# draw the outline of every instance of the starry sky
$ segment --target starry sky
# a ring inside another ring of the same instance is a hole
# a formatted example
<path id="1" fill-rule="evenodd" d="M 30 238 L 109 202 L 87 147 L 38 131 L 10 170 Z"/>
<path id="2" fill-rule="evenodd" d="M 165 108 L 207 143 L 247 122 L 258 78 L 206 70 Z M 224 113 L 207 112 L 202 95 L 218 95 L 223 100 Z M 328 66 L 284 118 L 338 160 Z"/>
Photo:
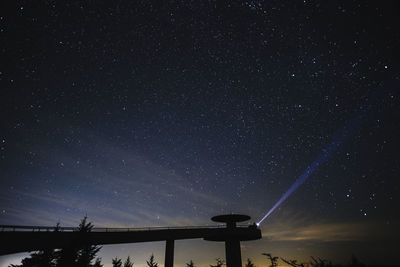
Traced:
<path id="1" fill-rule="evenodd" d="M 353 252 L 363 262 L 396 263 L 400 216 L 398 211 L 399 201 L 400 146 L 399 55 L 400 33 L 396 24 L 398 7 L 395 2 L 335 1 L 167 1 L 114 1 L 106 4 L 100 1 L 18 1 L 0 15 L 1 55 L 0 84 L 0 224 L 77 226 L 85 214 L 97 226 L 124 227 L 208 225 L 212 216 L 227 213 L 249 214 L 254 222 L 260 220 L 305 170 L 345 127 L 351 128 L 338 149 L 310 175 L 306 181 L 261 224 L 263 240 L 242 243 L 242 258 L 251 257 L 259 267 L 266 266 L 265 252 L 291 259 L 306 260 L 312 255 L 346 264 Z M 223 244 L 196 240 L 176 242 L 175 264 L 180 267 L 191 259 L 199 266 L 206 266 L 225 254 Z M 152 252 L 162 265 L 164 242 L 141 244 L 104 246 L 99 254 L 108 267 L 112 257 L 132 257 L 139 267 Z M 25 253 L 0 257 L 1 266 L 20 260 Z"/>

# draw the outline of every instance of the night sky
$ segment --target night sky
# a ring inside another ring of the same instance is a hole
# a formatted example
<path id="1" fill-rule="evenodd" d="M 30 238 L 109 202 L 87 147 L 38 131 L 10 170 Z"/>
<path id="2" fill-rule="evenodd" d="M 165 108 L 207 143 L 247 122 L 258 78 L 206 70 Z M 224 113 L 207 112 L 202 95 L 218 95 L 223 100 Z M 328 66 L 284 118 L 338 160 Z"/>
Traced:
<path id="1" fill-rule="evenodd" d="M 400 159 L 399 44 L 398 7 L 394 2 L 312 1 L 162 1 L 110 1 L 107 5 L 99 1 L 13 1 L 11 9 L 2 9 L 0 19 L 0 182 L 0 224 L 77 226 L 85 215 L 97 226 L 124 227 L 208 225 L 212 216 L 227 213 L 249 214 L 255 222 L 260 220 L 296 180 L 345 129 L 339 148 L 281 205 L 261 224 L 263 240 L 242 243 L 242 259 L 249 257 L 260 267 L 267 265 L 264 251 L 291 259 L 308 260 L 311 255 L 342 263 L 348 262 L 353 253 L 363 262 L 398 263 Z M 223 244 L 196 240 L 176 242 L 175 264 L 180 267 L 191 259 L 200 267 L 208 266 L 216 257 L 225 257 Z M 128 245 L 104 246 L 99 254 L 105 266 L 110 266 L 112 257 L 132 257 L 137 266 L 142 266 L 153 251 L 157 261 L 163 265 L 164 242 Z M 27 254 L 0 257 L 1 266 L 17 261 Z"/>

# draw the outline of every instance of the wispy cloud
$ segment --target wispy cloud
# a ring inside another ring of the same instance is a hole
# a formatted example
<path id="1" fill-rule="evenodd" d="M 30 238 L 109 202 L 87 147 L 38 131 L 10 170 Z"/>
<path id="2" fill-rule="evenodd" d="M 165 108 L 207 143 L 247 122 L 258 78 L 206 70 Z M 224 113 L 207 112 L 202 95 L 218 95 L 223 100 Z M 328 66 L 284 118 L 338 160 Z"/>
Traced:
<path id="1" fill-rule="evenodd" d="M 48 225 L 60 221 L 63 225 L 74 226 L 85 214 L 89 215 L 90 219 L 94 219 L 95 226 L 120 227 L 138 227 L 155 225 L 159 226 L 163 225 L 167 226 L 182 225 L 193 225 L 198 224 L 198 220 L 189 217 L 181 216 L 171 216 L 161 213 L 160 210 L 153 210 L 150 206 L 141 204 L 140 206 L 136 206 L 134 212 L 130 207 L 119 206 L 94 206 L 92 202 L 70 194 L 57 194 L 53 193 L 37 194 L 26 192 L 18 192 L 19 195 L 36 203 L 41 203 L 34 209 L 26 206 L 10 207 L 7 211 L 9 217 L 14 221 L 27 222 L 42 225 Z M 72 207 L 79 207 L 80 212 L 72 211 Z M 66 213 L 65 210 L 71 210 L 71 213 Z M 48 208 L 51 205 L 56 208 Z"/>
<path id="2" fill-rule="evenodd" d="M 305 226 L 288 225 L 286 224 L 274 225 L 263 231 L 263 236 L 274 241 L 304 241 L 308 240 L 313 241 L 327 242 L 340 241 L 360 241 L 366 239 L 370 231 L 373 227 L 364 223 L 327 223 L 319 222 L 321 223 L 316 223 Z"/>
<path id="3" fill-rule="evenodd" d="M 205 219 L 192 214 L 205 214 L 212 213 L 226 202 L 222 199 L 202 191 L 198 188 L 193 187 L 191 183 L 174 171 L 158 164 L 132 150 L 111 145 L 97 137 L 96 141 L 88 140 L 89 143 L 104 144 L 95 146 L 81 154 L 76 151 L 56 151 L 50 147 L 44 147 L 47 168 L 41 173 L 45 175 L 49 174 L 48 169 L 57 169 L 57 177 L 37 177 L 37 182 L 28 190 L 24 188 L 13 189 L 14 192 L 0 191 L 0 198 L 11 203 L 7 207 L 7 215 L 0 218 L 2 222 L 10 221 L 10 223 L 25 222 L 50 225 L 55 221 L 59 221 L 63 224 L 75 225 L 83 215 L 88 214 L 89 218 L 93 218 L 95 224 L 114 227 L 121 226 L 181 225 L 202 224 Z M 83 158 L 96 158 L 89 155 L 100 155 L 98 161 L 87 161 Z M 52 180 L 50 184 L 40 182 L 48 179 Z M 81 158 L 77 164 L 77 154 Z"/>
<path id="4" fill-rule="evenodd" d="M 395 231 L 393 224 L 386 225 L 382 222 L 363 220 L 355 220 L 341 221 L 329 220 L 329 218 L 320 219 L 315 216 L 311 216 L 304 213 L 295 212 L 287 208 L 266 222 L 261 226 L 264 239 L 272 241 L 304 241 L 327 242 L 336 242 L 357 241 L 393 239 L 393 234 Z"/>

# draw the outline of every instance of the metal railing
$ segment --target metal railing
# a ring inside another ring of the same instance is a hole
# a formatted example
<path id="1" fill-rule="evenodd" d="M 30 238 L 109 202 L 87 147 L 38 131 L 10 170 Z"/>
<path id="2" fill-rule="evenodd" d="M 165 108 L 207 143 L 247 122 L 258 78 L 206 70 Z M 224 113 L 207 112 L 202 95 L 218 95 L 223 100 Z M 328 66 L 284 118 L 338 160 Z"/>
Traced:
<path id="1" fill-rule="evenodd" d="M 212 229 L 225 228 L 227 225 L 208 225 L 204 226 L 185 226 L 163 227 L 144 227 L 122 228 L 95 227 L 91 229 L 91 232 L 125 232 L 161 230 L 187 229 Z M 79 231 L 79 227 L 60 227 L 52 226 L 54 227 L 46 226 L 30 226 L 8 225 L 0 225 L 0 232 L 75 232 Z M 236 226 L 239 228 L 242 228 L 251 226 L 249 224 L 245 225 L 241 224 Z"/>

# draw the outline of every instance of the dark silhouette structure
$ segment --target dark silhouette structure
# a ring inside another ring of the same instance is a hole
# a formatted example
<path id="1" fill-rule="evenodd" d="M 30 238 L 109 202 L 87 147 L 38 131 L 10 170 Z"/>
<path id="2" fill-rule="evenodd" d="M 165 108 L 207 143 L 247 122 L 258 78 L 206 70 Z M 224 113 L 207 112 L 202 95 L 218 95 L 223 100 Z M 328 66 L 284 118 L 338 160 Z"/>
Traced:
<path id="1" fill-rule="evenodd" d="M 226 232 L 220 234 L 209 238 L 205 238 L 206 240 L 215 241 L 225 241 L 226 263 L 227 267 L 239 266 L 241 267 L 241 256 L 240 241 L 248 240 L 252 240 L 254 238 L 249 235 L 244 235 L 237 231 L 239 229 L 236 225 L 237 222 L 241 222 L 245 221 L 250 220 L 250 216 L 245 215 L 233 214 L 228 215 L 221 215 L 212 217 L 211 220 L 217 222 L 223 222 L 227 224 Z M 249 230 L 255 227 L 249 226 Z M 254 229 L 258 230 L 257 228 Z"/>
<path id="2" fill-rule="evenodd" d="M 240 241 L 254 240 L 262 238 L 261 231 L 255 225 L 245 226 L 235 224 L 238 222 L 249 220 L 250 216 L 244 215 L 231 214 L 229 215 L 220 215 L 212 218 L 213 221 L 226 223 L 226 227 L 221 225 L 217 226 L 188 227 L 150 228 L 92 228 L 90 232 L 78 232 L 77 228 L 69 227 L 46 227 L 24 226 L 0 226 L 0 255 L 30 251 L 92 245 L 99 245 L 129 243 L 160 241 L 166 241 L 165 260 L 165 267 L 172 267 L 174 255 L 174 241 L 182 239 L 191 239 L 202 238 L 209 241 L 224 241 L 226 249 L 226 257 L 227 267 L 241 267 L 241 260 Z"/>

